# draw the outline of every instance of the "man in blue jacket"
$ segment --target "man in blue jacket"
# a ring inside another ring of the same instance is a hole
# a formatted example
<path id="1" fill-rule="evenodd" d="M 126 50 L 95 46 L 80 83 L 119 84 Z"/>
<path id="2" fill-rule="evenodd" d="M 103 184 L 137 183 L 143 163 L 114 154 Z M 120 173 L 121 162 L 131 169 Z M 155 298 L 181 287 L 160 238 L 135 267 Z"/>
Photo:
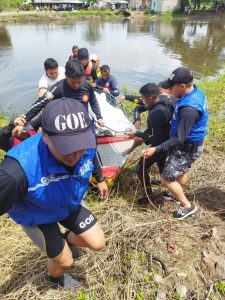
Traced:
<path id="1" fill-rule="evenodd" d="M 92 126 L 86 109 L 80 102 L 65 98 L 49 102 L 43 111 L 41 124 L 43 133 L 38 133 L 12 149 L 8 152 L 0 166 L 0 215 L 8 212 L 9 216 L 18 224 L 22 225 L 23 229 L 36 245 L 48 255 L 47 271 L 48 269 L 47 280 L 66 288 L 75 288 L 79 282 L 74 276 L 66 273 L 66 269 L 74 264 L 71 250 L 74 245 L 81 247 L 88 247 L 94 250 L 99 250 L 105 247 L 105 239 L 104 234 L 97 220 L 84 201 L 85 194 L 93 168 L 93 157 L 95 156 L 96 140 L 91 128 Z M 60 232 L 59 223 L 68 230 L 64 235 Z"/>
<path id="2" fill-rule="evenodd" d="M 171 135 L 170 139 L 155 147 L 151 147 L 143 152 L 143 156 L 147 158 L 150 157 L 156 153 L 169 152 L 169 154 L 161 175 L 161 182 L 172 194 L 180 203 L 181 206 L 179 210 L 173 213 L 173 217 L 176 219 L 183 219 L 196 212 L 197 207 L 189 202 L 184 193 L 182 188 L 187 182 L 187 172 L 193 162 L 203 153 L 204 145 L 204 139 L 207 133 L 208 117 L 208 112 L 207 103 L 205 95 L 197 86 L 193 84 L 193 77 L 192 73 L 188 68 L 180 67 L 173 71 L 169 79 L 161 83 L 162 88 L 170 88 L 174 97 L 178 98 L 179 100 L 172 117 L 171 126 Z"/>
<path id="3" fill-rule="evenodd" d="M 119 90 L 118 85 L 116 79 L 113 75 L 110 74 L 110 69 L 108 65 L 104 65 L 100 67 L 101 72 L 101 76 L 97 79 L 96 84 L 98 86 L 103 88 L 103 90 L 106 94 L 110 94 L 116 97 L 119 95 Z M 92 85 L 95 86 L 95 84 Z"/>

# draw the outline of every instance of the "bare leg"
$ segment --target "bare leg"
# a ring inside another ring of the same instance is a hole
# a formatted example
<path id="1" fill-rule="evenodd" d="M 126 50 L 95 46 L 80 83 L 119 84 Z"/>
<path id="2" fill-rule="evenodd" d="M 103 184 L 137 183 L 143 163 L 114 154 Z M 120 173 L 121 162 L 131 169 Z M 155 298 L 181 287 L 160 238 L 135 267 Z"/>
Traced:
<path id="1" fill-rule="evenodd" d="M 184 194 L 182 186 L 178 181 L 168 181 L 161 177 L 161 182 L 172 194 L 180 203 L 183 207 L 187 208 L 191 207 L 191 203 L 188 200 Z M 185 173 L 184 175 L 186 175 Z"/>
<path id="2" fill-rule="evenodd" d="M 176 178 L 177 182 L 179 182 L 181 186 L 185 186 L 187 184 L 188 178 L 186 171 L 185 173 L 181 175 L 178 177 L 177 176 L 177 180 Z"/>
<path id="3" fill-rule="evenodd" d="M 105 238 L 104 233 L 99 223 L 97 222 L 95 225 L 85 232 L 78 235 L 77 235 L 72 232 L 69 233 L 67 238 L 69 243 L 70 243 L 79 247 L 87 247 L 93 250 L 100 250 L 104 248 L 105 246 Z"/>
<path id="4" fill-rule="evenodd" d="M 53 258 L 49 258 L 48 261 L 47 265 L 48 273 L 53 277 L 58 277 L 64 274 L 67 268 L 68 268 L 73 265 L 73 261 L 72 254 L 66 241 L 64 247 L 60 254 Z"/>

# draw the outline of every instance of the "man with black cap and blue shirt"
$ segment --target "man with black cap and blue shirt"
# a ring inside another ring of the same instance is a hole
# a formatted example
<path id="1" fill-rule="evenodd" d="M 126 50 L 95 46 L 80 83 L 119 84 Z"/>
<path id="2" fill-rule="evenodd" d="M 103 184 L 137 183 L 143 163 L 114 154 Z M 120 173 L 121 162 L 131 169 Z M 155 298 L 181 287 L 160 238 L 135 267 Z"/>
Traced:
<path id="1" fill-rule="evenodd" d="M 171 135 L 170 139 L 155 147 L 151 147 L 144 151 L 143 152 L 143 156 L 147 158 L 150 157 L 156 153 L 165 152 L 169 152 L 169 154 L 161 175 L 161 182 L 180 203 L 180 210 L 173 212 L 173 218 L 181 220 L 196 212 L 197 208 L 195 205 L 190 203 L 183 192 L 183 187 L 187 182 L 187 172 L 193 162 L 203 154 L 204 144 L 204 139 L 207 133 L 208 117 L 208 111 L 206 97 L 204 93 L 195 85 L 193 83 L 193 76 L 191 71 L 187 68 L 181 66 L 172 72 L 170 78 L 161 83 L 161 86 L 166 89 L 170 88 L 174 97 L 179 98 L 178 103 L 174 111 L 171 122 Z"/>
<path id="2" fill-rule="evenodd" d="M 65 271 L 73 265 L 73 261 L 74 245 L 81 247 L 87 247 L 94 250 L 99 250 L 105 247 L 105 236 L 95 217 L 84 201 L 85 194 L 93 168 L 93 160 L 96 148 L 96 139 L 92 130 L 92 125 L 86 109 L 80 102 L 67 98 L 50 101 L 43 111 L 41 119 L 42 133 L 38 133 L 9 151 L 0 165 L 0 215 L 7 212 L 16 223 L 21 225 L 26 233 L 38 247 L 48 255 L 47 268 L 48 272 L 46 276 L 47 280 L 64 288 L 74 288 L 79 284 L 79 280 Z M 64 235 L 60 232 L 59 223 L 68 230 Z"/>

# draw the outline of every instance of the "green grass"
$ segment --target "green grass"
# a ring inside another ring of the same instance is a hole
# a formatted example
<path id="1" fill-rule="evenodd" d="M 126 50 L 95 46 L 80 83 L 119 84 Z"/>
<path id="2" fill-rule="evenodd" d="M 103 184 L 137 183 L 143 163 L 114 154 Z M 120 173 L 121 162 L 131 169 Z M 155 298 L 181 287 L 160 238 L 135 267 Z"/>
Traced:
<path id="1" fill-rule="evenodd" d="M 2 9 L 4 8 L 15 7 L 15 8 L 20 6 L 25 1 L 21 0 L 1 0 L 0 3 L 0 10 L 2 7 Z"/>
<path id="2" fill-rule="evenodd" d="M 4 115 L 1 111 L 0 113 L 0 128 L 4 127 L 5 126 L 9 123 L 9 121 Z M 4 151 L 0 149 L 0 161 L 3 159 L 5 151 L 4 153 Z"/>
<path id="3" fill-rule="evenodd" d="M 225 74 L 214 80 L 209 80 L 201 79 L 197 84 L 199 88 L 203 90 L 206 95 L 208 103 L 209 113 L 209 121 L 208 134 L 206 140 L 209 147 L 215 150 L 225 151 L 225 88 L 224 90 L 225 84 Z M 126 102 L 124 105 L 125 111 L 129 116 L 132 116 L 132 112 L 135 106 L 133 103 Z M 124 94 L 128 94 L 135 95 L 139 92 L 128 89 L 126 86 L 123 90 Z"/>
<path id="4" fill-rule="evenodd" d="M 105 17 L 118 17 L 119 15 L 116 16 L 116 13 L 108 10 L 104 11 L 93 10 L 89 11 L 84 11 L 62 12 L 52 12 L 44 11 L 41 13 L 37 13 L 33 10 L 28 14 L 23 13 L 21 10 L 19 14 L 18 13 L 18 8 L 14 15 L 5 15 L 1 16 L 1 20 L 12 22 L 10 21 L 16 22 L 14 21 L 20 22 L 41 21 L 45 21 L 51 19 L 51 20 L 62 19 L 66 19 L 85 18 L 85 17 L 89 18 L 96 17 L 100 18 Z M 4 10 L 8 8 L 6 6 L 2 7 L 0 3 L 0 11 Z"/>
<path id="5" fill-rule="evenodd" d="M 201 80 L 198 85 L 205 93 L 207 97 L 209 110 L 209 125 L 208 132 L 207 141 L 210 142 L 213 147 L 220 150 L 225 151 L 225 92 L 224 88 L 225 84 L 225 75 L 223 75 L 217 79 L 212 81 L 210 80 Z"/>

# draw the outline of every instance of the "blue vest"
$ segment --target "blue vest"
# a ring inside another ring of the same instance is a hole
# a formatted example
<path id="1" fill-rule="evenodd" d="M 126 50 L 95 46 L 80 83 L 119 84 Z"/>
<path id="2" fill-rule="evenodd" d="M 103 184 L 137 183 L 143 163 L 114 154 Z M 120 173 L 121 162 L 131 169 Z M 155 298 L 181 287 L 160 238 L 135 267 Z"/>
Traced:
<path id="1" fill-rule="evenodd" d="M 17 223 L 26 226 L 32 226 L 40 224 L 46 224 L 56 222 L 64 219 L 78 207 L 84 195 L 89 183 L 89 178 L 93 169 L 93 165 L 92 161 L 95 154 L 95 149 L 86 150 L 84 154 L 77 163 L 72 174 L 68 173 L 65 169 L 62 163 L 58 162 L 52 155 L 48 149 L 42 138 L 42 134 L 38 133 L 10 150 L 7 155 L 15 158 L 20 164 L 26 175 L 28 182 L 28 191 L 26 195 L 16 203 L 12 207 L 8 212 L 9 216 Z"/>
<path id="2" fill-rule="evenodd" d="M 172 117 L 171 126 L 171 137 L 175 137 L 177 132 L 177 129 L 179 121 L 179 117 L 178 113 L 180 108 L 186 106 L 192 107 L 196 109 L 201 112 L 201 116 L 200 118 L 194 125 L 186 140 L 187 142 L 191 143 L 195 143 L 199 142 L 203 140 L 207 134 L 208 118 L 208 111 L 206 98 L 204 93 L 199 89 L 195 86 L 194 85 L 194 89 L 189 93 L 184 96 L 179 100 Z"/>

